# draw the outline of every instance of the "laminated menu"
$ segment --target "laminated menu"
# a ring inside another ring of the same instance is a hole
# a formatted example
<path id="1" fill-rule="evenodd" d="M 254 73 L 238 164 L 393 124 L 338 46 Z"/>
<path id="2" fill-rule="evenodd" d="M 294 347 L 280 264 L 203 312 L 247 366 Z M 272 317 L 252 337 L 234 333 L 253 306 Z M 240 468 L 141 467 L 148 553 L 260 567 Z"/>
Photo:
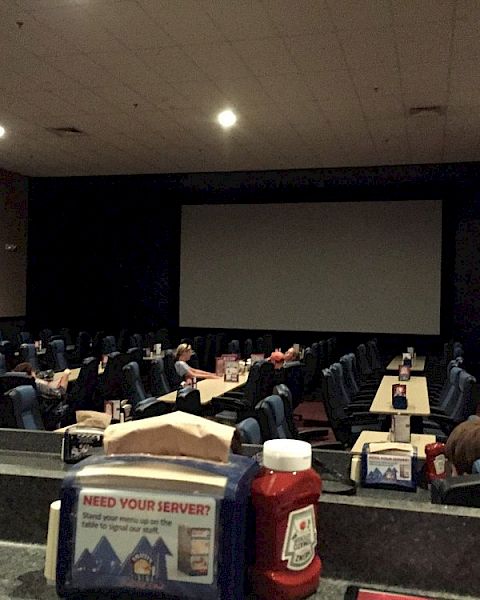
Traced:
<path id="1" fill-rule="evenodd" d="M 408 407 L 407 392 L 407 388 L 406 384 L 392 384 L 392 404 L 393 408 L 400 410 L 404 410 Z"/>

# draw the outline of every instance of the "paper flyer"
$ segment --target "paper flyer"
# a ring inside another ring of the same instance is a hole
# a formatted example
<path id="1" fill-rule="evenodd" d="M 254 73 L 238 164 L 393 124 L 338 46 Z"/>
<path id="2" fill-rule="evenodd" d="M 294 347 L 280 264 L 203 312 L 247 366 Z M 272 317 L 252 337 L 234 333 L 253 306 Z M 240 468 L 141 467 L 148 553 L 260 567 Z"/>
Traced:
<path id="1" fill-rule="evenodd" d="M 74 560 L 72 566 L 72 578 L 101 577 L 103 586 L 143 587 L 162 589 L 170 582 L 192 582 L 198 584 L 212 584 L 214 576 L 216 507 L 215 498 L 167 493 L 104 490 L 96 488 L 83 488 L 79 494 L 76 527 Z"/>

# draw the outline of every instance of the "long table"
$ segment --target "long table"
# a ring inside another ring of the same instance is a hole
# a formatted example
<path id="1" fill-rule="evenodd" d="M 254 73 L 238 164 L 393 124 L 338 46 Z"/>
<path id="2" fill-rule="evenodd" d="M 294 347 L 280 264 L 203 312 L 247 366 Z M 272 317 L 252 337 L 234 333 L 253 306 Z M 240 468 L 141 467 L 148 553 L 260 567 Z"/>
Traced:
<path id="1" fill-rule="evenodd" d="M 411 371 L 423 372 L 425 368 L 426 356 L 416 356 L 412 361 Z M 402 355 L 396 355 L 386 367 L 386 371 L 398 371 L 399 365 L 403 364 L 403 359 Z"/>
<path id="2" fill-rule="evenodd" d="M 376 393 L 369 411 L 373 413 L 384 414 L 399 414 L 417 416 L 428 416 L 430 413 L 430 408 L 428 396 L 427 381 L 425 377 L 411 377 L 409 381 L 401 382 L 398 380 L 398 376 L 384 376 Z M 397 409 L 392 406 L 392 384 L 406 384 L 408 406 L 405 410 Z"/>
<path id="3" fill-rule="evenodd" d="M 76 381 L 79 375 L 81 368 L 74 368 L 70 370 L 69 377 L 69 383 Z M 53 381 L 58 381 L 62 376 L 64 372 L 62 371 L 54 373 Z M 98 369 L 98 373 L 99 375 L 103 374 L 104 370 L 105 370 L 101 363 L 99 363 Z"/>
<path id="4" fill-rule="evenodd" d="M 197 387 L 200 392 L 201 405 L 206 405 L 210 403 L 213 397 L 219 396 L 227 392 L 235 389 L 244 384 L 249 374 L 240 374 L 238 382 L 227 382 L 222 379 L 205 379 L 197 382 Z M 168 403 L 175 403 L 178 389 L 158 398 L 160 401 Z"/>

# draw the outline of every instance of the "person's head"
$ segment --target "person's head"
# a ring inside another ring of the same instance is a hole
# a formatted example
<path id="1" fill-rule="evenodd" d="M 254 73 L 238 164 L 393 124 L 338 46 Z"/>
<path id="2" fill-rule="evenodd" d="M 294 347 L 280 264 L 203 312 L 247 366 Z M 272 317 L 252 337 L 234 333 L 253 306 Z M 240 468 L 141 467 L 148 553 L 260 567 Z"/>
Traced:
<path id="1" fill-rule="evenodd" d="M 472 473 L 472 466 L 475 461 L 480 458 L 480 420 L 469 420 L 462 423 L 455 428 L 447 439 L 445 450 L 446 457 L 455 470 L 457 475 L 468 474 Z"/>
<path id="2" fill-rule="evenodd" d="M 27 362 L 22 362 L 17 365 L 14 369 L 15 372 L 19 372 L 28 374 L 30 376 L 34 376 L 35 374 L 32 366 L 31 363 Z"/>
<path id="3" fill-rule="evenodd" d="M 191 345 L 186 343 L 183 343 L 178 346 L 176 350 L 175 357 L 176 360 L 187 361 L 191 358 L 193 351 Z"/>
<path id="4" fill-rule="evenodd" d="M 268 360 L 273 363 L 275 368 L 277 368 L 281 367 L 284 361 L 284 355 L 282 352 L 278 351 L 273 351 L 275 352 L 272 352 Z"/>
<path id="5" fill-rule="evenodd" d="M 284 356 L 285 362 L 298 361 L 299 359 L 299 352 L 294 347 L 290 347 L 285 353 Z"/>

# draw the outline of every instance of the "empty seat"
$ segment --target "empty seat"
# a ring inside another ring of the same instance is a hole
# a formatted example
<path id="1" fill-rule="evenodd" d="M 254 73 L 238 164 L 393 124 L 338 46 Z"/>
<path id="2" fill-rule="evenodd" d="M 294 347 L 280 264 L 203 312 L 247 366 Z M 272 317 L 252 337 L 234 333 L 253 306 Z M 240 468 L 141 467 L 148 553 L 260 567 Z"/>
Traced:
<path id="1" fill-rule="evenodd" d="M 11 400 L 16 421 L 16 426 L 21 429 L 36 430 L 45 430 L 42 419 L 36 392 L 35 388 L 30 385 L 23 385 L 12 389 L 5 394 Z"/>
<path id="2" fill-rule="evenodd" d="M 139 368 L 137 362 L 130 362 L 123 366 L 123 372 L 125 379 L 126 394 L 132 406 L 133 413 L 135 418 L 143 418 L 161 415 L 170 412 L 170 407 L 155 397 L 148 397 L 143 386 L 140 376 Z"/>
<path id="3" fill-rule="evenodd" d="M 54 340 L 48 343 L 46 356 L 48 365 L 52 369 L 57 372 L 68 368 L 68 362 L 66 356 L 65 348 L 65 344 L 63 340 Z"/>
<path id="4" fill-rule="evenodd" d="M 156 396 L 156 397 L 164 395 L 170 392 L 171 390 L 164 372 L 164 364 L 163 359 L 160 357 L 151 361 L 150 378 L 150 388 L 152 395 Z"/>
<path id="5" fill-rule="evenodd" d="M 201 415 L 201 404 L 200 391 L 189 386 L 185 386 L 185 387 L 178 391 L 177 393 L 175 405 L 175 410 L 177 410 L 196 415 Z"/>
<path id="6" fill-rule="evenodd" d="M 263 444 L 264 438 L 263 438 L 259 421 L 254 417 L 249 417 L 236 424 L 236 429 L 240 436 L 241 442 L 247 444 Z"/>

